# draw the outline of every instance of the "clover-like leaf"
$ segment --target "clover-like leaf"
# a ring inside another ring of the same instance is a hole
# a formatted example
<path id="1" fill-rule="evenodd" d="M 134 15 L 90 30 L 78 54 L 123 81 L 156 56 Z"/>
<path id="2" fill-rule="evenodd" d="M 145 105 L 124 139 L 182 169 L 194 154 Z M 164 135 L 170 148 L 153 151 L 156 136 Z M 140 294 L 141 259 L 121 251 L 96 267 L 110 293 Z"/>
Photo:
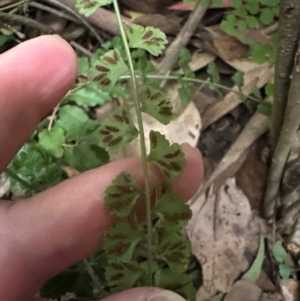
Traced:
<path id="1" fill-rule="evenodd" d="M 174 115 L 173 115 L 172 111 L 173 107 L 171 102 L 167 99 L 166 98 L 165 94 L 157 89 L 153 88 L 149 86 L 147 86 L 142 89 L 141 95 L 142 101 L 142 105 L 141 109 L 143 112 L 148 114 L 156 119 L 162 123 L 166 125 L 167 124 L 171 121 Z"/>
<path id="2" fill-rule="evenodd" d="M 128 68 L 121 56 L 119 50 L 115 49 L 107 52 L 98 59 L 93 65 L 90 69 L 88 75 L 89 80 L 97 83 L 101 89 L 101 90 L 106 91 L 110 91 L 113 86 L 122 75 L 128 71 Z"/>
<path id="3" fill-rule="evenodd" d="M 40 132 L 38 136 L 39 138 L 39 145 L 49 154 L 56 158 L 60 158 L 62 157 L 64 153 L 64 149 L 62 145 L 65 141 L 65 136 L 64 131 L 61 126 L 56 125 L 50 130 L 45 129 Z"/>
<path id="4" fill-rule="evenodd" d="M 118 291 L 124 289 L 123 286 L 126 285 L 125 288 L 129 288 L 134 287 L 135 282 L 144 274 L 144 270 L 140 268 L 138 264 L 136 262 L 130 261 L 132 262 L 122 263 L 110 262 L 107 267 L 106 270 L 105 275 L 107 283 L 111 286 L 116 286 L 120 288 L 117 288 Z M 116 290 L 113 291 L 116 292 Z"/>
<path id="5" fill-rule="evenodd" d="M 138 131 L 134 125 L 130 117 L 128 110 L 123 107 L 119 107 L 108 117 L 103 121 L 100 127 L 100 140 L 99 144 L 109 152 L 113 153 L 117 153 L 122 149 L 125 144 L 133 140 L 138 135 Z"/>
<path id="6" fill-rule="evenodd" d="M 105 236 L 104 241 L 104 248 L 108 256 L 108 259 L 113 261 L 120 262 L 128 262 L 131 260 L 134 249 L 138 243 L 142 238 L 144 234 L 141 228 L 138 224 L 135 216 L 133 215 L 129 217 L 117 219 L 115 225 L 108 230 Z"/>
<path id="7" fill-rule="evenodd" d="M 176 143 L 170 145 L 169 141 L 165 137 L 165 136 L 155 131 L 151 131 L 149 135 L 150 139 L 150 153 L 148 156 L 148 161 L 155 163 L 159 167 L 161 171 L 168 179 L 173 180 L 181 174 L 182 174 L 185 163 L 185 158 L 180 145 Z"/>
<path id="8" fill-rule="evenodd" d="M 109 214 L 115 215 L 119 217 L 127 217 L 130 215 L 137 200 L 141 194 L 141 191 L 129 173 L 123 172 L 117 176 L 113 181 L 111 185 L 105 190 L 105 205 L 107 210 Z"/>
<path id="9" fill-rule="evenodd" d="M 186 205 L 182 199 L 174 192 L 170 188 L 167 184 L 161 184 L 157 190 L 157 196 L 155 204 L 153 210 L 157 215 L 160 219 L 166 223 L 166 228 L 171 229 L 179 230 L 187 224 L 192 215 L 191 211 L 188 205 Z"/>
<path id="10" fill-rule="evenodd" d="M 159 258 L 165 260 L 169 267 L 173 272 L 178 273 L 184 272 L 189 261 L 189 257 L 191 253 L 189 242 L 186 236 L 179 234 L 178 231 L 172 231 L 162 228 L 158 230 L 158 251 L 157 251 Z"/>
<path id="11" fill-rule="evenodd" d="M 82 14 L 87 17 L 89 16 L 96 11 L 99 7 L 113 3 L 112 2 L 112 0 L 76 0 L 75 8 Z"/>
<path id="12" fill-rule="evenodd" d="M 129 46 L 132 48 L 139 48 L 144 49 L 153 55 L 156 56 L 162 53 L 167 43 L 167 40 L 165 35 L 160 29 L 149 26 L 145 27 L 134 24 L 126 25 L 125 28 L 126 34 L 128 38 L 129 42 Z"/>

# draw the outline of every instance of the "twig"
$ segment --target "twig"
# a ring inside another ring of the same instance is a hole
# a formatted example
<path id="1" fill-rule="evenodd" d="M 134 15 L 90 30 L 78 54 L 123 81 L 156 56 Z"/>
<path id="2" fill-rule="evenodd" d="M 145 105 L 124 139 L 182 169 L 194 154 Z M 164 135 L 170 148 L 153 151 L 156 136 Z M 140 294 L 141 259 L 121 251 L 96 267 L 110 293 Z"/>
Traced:
<path id="1" fill-rule="evenodd" d="M 88 21 L 98 27 L 103 29 L 108 32 L 114 35 L 119 35 L 120 33 L 117 21 L 116 22 L 116 17 L 114 13 L 108 10 L 101 8 L 100 8 L 94 12 L 91 16 L 87 18 Z M 66 6 L 67 6 L 72 9 L 76 8 L 75 7 L 75 0 L 62 0 L 58 2 L 60 2 Z M 122 19 L 123 23 L 131 23 L 129 18 L 122 16 Z"/>
<path id="2" fill-rule="evenodd" d="M 209 5 L 209 3 L 203 7 L 202 2 L 204 1 L 199 1 L 198 5 L 189 17 L 187 21 L 175 39 L 166 51 L 165 56 L 158 67 L 159 74 L 167 74 L 171 70 L 172 70 L 177 61 L 180 54 L 181 49 L 186 46 L 193 34 L 199 23 L 203 17 Z"/>
<path id="3" fill-rule="evenodd" d="M 271 134 L 271 153 L 273 153 L 276 147 L 283 124 L 284 120 L 284 114 L 286 107 L 290 82 L 290 77 L 293 71 L 294 59 L 297 49 L 297 45 L 300 33 L 300 0 L 280 0 L 280 7 L 278 35 L 279 42 L 277 50 L 277 58 L 275 68 L 275 80 L 274 84 L 275 88 L 275 92 L 272 117 Z"/>
<path id="4" fill-rule="evenodd" d="M 299 88 L 300 84 L 300 41 L 298 44 L 298 50 L 296 54 L 294 62 L 296 62 L 292 78 L 288 95 L 288 99 L 284 116 L 284 120 L 276 148 L 275 149 L 270 170 L 266 192 L 264 200 L 264 212 L 266 219 L 272 223 L 275 215 L 276 199 L 277 197 L 278 199 L 279 189 L 285 165 L 290 151 L 293 140 L 296 135 L 299 128 L 300 122 L 299 116 L 300 108 Z M 300 15 L 299 13 L 298 19 L 300 19 Z"/>
<path id="5" fill-rule="evenodd" d="M 42 0 L 42 1 L 50 4 L 57 7 L 62 9 L 66 11 L 71 15 L 73 16 L 83 24 L 95 37 L 100 44 L 104 43 L 103 39 L 102 39 L 94 28 L 80 15 L 72 9 L 63 3 L 60 3 L 64 1 L 50 0 Z"/>
<path id="6" fill-rule="evenodd" d="M 31 2 L 30 1 L 29 6 L 37 8 L 41 10 L 47 11 L 48 12 L 61 18 L 64 18 L 73 22 L 78 22 L 78 19 L 71 16 L 69 16 L 71 15 L 60 10 L 55 9 L 46 5 L 38 3 L 39 2 Z"/>
<path id="7" fill-rule="evenodd" d="M 19 15 L 0 12 L 0 20 L 6 22 L 8 22 L 16 24 L 26 25 L 37 29 L 43 33 L 53 33 L 53 30 L 47 26 L 37 21 L 27 17 Z"/>
<path id="8" fill-rule="evenodd" d="M 75 41 L 71 41 L 70 44 L 79 51 L 83 54 L 88 57 L 91 57 L 93 54 L 88 50 L 76 42 Z"/>

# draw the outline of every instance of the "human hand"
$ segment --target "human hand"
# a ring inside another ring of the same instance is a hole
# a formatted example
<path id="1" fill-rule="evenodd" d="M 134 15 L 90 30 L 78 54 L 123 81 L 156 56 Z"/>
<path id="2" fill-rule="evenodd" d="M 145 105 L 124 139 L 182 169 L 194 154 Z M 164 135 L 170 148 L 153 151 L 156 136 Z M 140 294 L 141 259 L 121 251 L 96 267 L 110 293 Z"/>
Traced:
<path id="1" fill-rule="evenodd" d="M 133 176 L 139 185 L 144 185 L 140 158 L 131 158 L 110 163 L 102 167 L 83 173 L 29 199 L 15 202 L 0 201 L 0 301 L 33 301 L 36 293 L 47 280 L 72 265 L 87 257 L 99 249 L 101 239 L 105 231 L 113 223 L 113 218 L 107 214 L 103 202 L 105 189 L 121 171 L 126 170 Z M 0 56 L 0 131 L 0 172 L 4 170 L 23 143 L 25 143 L 40 121 L 62 98 L 70 88 L 76 77 L 76 57 L 71 47 L 57 36 L 43 36 L 24 43 Z M 174 189 L 185 199 L 190 199 L 197 189 L 202 178 L 202 164 L 199 152 L 188 146 L 183 146 L 187 161 L 184 173 L 174 184 Z M 182 300 L 176 294 L 156 288 L 136 288 L 108 297 L 105 301 L 148 300 Z M 151 165 L 154 176 L 151 180 L 153 188 L 160 180 L 160 176 L 156 168 Z"/>

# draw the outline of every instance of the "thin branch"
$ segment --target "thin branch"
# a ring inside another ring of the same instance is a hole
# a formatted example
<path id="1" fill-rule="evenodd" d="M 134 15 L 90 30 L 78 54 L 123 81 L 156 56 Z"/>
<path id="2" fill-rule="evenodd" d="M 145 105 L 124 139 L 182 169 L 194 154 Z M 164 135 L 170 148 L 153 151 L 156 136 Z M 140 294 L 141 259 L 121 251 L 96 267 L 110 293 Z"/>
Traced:
<path id="1" fill-rule="evenodd" d="M 187 21 L 175 39 L 166 51 L 165 57 L 161 62 L 158 68 L 158 73 L 164 75 L 171 71 L 177 62 L 180 54 L 181 49 L 187 45 L 194 32 L 204 15 L 210 3 L 204 6 L 202 4 L 203 0 L 198 2 L 198 4 L 194 11 L 192 12 Z"/>
<path id="2" fill-rule="evenodd" d="M 103 39 L 101 38 L 97 32 L 84 18 L 71 8 L 65 4 L 60 2 L 62 2 L 63 1 L 51 0 L 43 0 L 41 1 L 47 3 L 64 10 L 81 22 L 95 37 L 100 44 L 104 43 Z"/>
<path id="3" fill-rule="evenodd" d="M 0 12 L 0 20 L 4 22 L 23 25 L 28 25 L 26 26 L 32 27 L 37 29 L 43 33 L 53 33 L 53 30 L 49 27 L 37 21 L 27 17 L 19 15 Z"/>
<path id="4" fill-rule="evenodd" d="M 299 128 L 300 122 L 299 114 L 300 108 L 299 88 L 300 84 L 300 41 L 298 44 L 298 50 L 295 57 L 293 58 L 293 62 L 296 62 L 290 86 L 283 124 L 275 151 L 272 160 L 264 202 L 264 213 L 266 218 L 269 222 L 273 222 L 275 216 L 276 204 L 276 200 L 279 195 L 279 190 L 285 165 L 291 148 L 291 146 Z M 300 19 L 300 15 L 299 13 L 298 19 Z"/>
<path id="5" fill-rule="evenodd" d="M 280 0 L 280 7 L 278 35 L 279 42 L 277 52 L 277 58 L 275 68 L 275 92 L 272 117 L 271 134 L 271 154 L 275 150 L 284 120 L 284 114 L 288 97 L 288 93 L 290 84 L 290 77 L 293 71 L 294 59 L 300 34 L 300 0 Z"/>

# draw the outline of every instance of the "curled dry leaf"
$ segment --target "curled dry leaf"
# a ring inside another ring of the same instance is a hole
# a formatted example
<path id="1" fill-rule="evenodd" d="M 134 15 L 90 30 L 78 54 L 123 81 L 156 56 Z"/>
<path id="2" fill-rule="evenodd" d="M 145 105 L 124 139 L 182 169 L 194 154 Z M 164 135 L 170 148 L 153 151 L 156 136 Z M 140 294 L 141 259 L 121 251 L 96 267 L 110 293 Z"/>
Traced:
<path id="1" fill-rule="evenodd" d="M 210 189 L 208 196 L 203 195 L 195 202 L 190 206 L 194 215 L 186 227 L 186 231 L 191 243 L 193 253 L 199 261 L 202 267 L 203 279 L 203 284 L 197 294 L 197 301 L 210 300 L 218 292 L 229 292 L 235 279 L 239 276 L 242 271 L 246 269 L 244 258 L 244 252 L 247 244 L 251 218 L 252 218 L 251 209 L 248 200 L 241 190 L 236 185 L 234 179 L 229 179 L 225 185 L 221 187 L 218 193 L 214 194 L 212 189 Z"/>

